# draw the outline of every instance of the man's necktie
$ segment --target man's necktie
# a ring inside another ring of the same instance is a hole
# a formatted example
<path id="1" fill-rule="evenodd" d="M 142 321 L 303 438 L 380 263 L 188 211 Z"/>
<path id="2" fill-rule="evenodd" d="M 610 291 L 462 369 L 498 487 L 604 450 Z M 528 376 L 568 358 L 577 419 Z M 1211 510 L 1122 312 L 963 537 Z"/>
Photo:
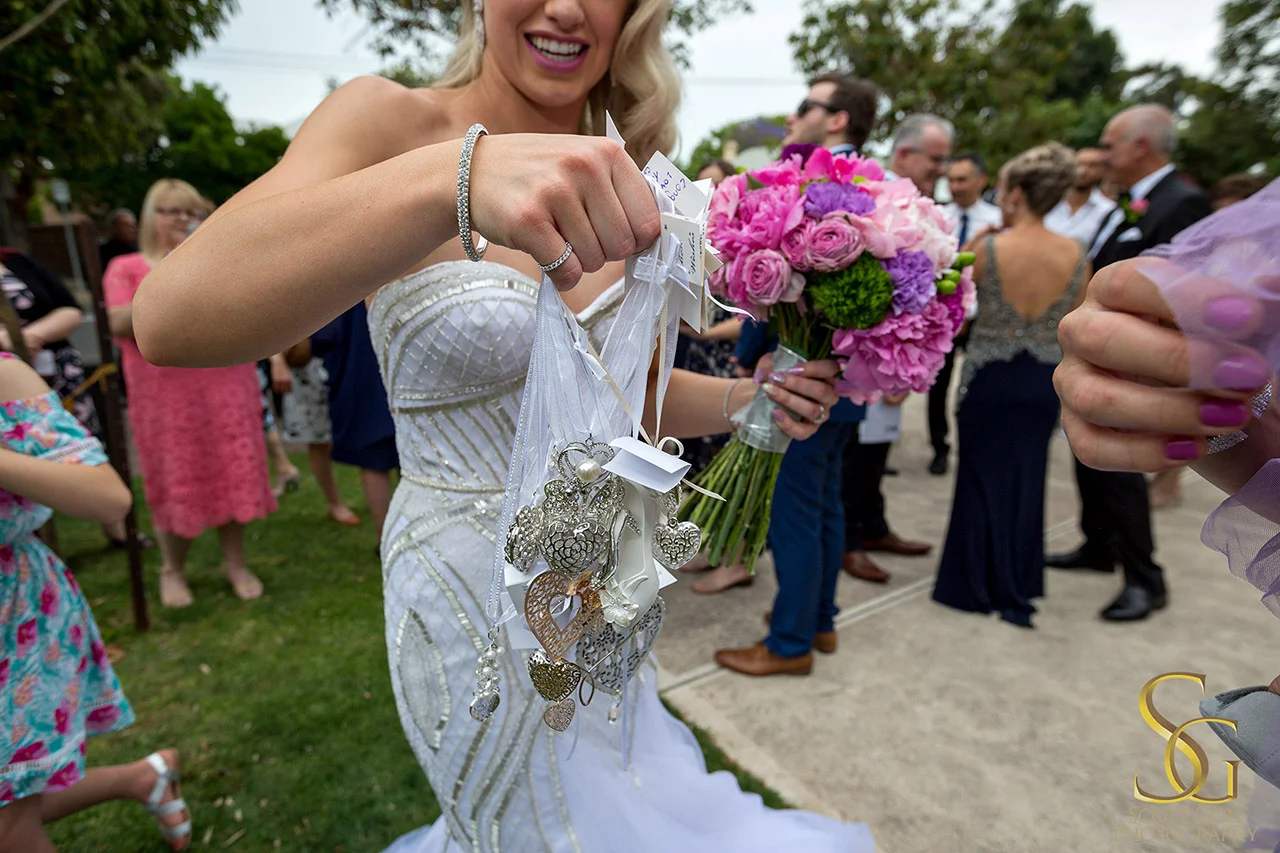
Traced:
<path id="1" fill-rule="evenodd" d="M 962 211 L 960 219 L 959 244 L 962 248 L 967 241 L 969 229 L 969 215 L 967 211 Z"/>

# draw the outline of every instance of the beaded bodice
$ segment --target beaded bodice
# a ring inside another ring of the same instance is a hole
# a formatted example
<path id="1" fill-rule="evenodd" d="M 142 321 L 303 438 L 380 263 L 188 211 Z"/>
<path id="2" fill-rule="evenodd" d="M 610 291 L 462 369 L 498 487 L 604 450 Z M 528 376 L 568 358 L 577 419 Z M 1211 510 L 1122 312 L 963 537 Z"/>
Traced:
<path id="1" fill-rule="evenodd" d="M 467 493 L 503 493 L 533 341 L 538 284 L 515 270 L 495 263 L 460 261 L 436 264 L 382 287 L 370 306 L 369 319 L 371 335 L 382 372 L 395 425 L 402 480 L 441 491 Z M 609 289 L 578 317 L 596 344 L 601 346 L 608 319 L 624 295 L 621 281 Z"/>
<path id="2" fill-rule="evenodd" d="M 1083 282 L 1085 262 L 1087 255 L 1083 253 L 1068 285 L 1062 294 L 1046 311 L 1034 318 L 1026 318 L 1004 299 L 995 249 L 995 235 L 987 235 L 985 242 L 986 266 L 984 274 L 977 284 L 977 295 L 980 312 L 973 322 L 968 342 L 965 348 L 965 359 L 959 392 L 961 401 L 978 369 L 993 361 L 1010 361 L 1024 351 L 1043 364 L 1057 365 L 1063 357 L 1057 334 L 1058 323 L 1070 309 Z"/>

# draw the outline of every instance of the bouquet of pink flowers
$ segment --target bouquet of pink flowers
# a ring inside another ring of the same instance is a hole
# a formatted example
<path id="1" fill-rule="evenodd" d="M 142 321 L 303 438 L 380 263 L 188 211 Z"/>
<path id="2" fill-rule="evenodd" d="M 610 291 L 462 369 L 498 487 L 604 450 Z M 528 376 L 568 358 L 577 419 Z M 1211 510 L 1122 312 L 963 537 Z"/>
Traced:
<path id="1" fill-rule="evenodd" d="M 768 322 L 780 339 L 772 369 L 782 372 L 806 360 L 837 357 L 843 369 L 836 390 L 855 402 L 877 401 L 881 396 L 926 391 L 932 386 L 975 299 L 971 255 L 961 255 L 941 209 L 909 180 L 887 180 L 883 168 L 870 159 L 841 155 L 811 144 L 785 147 L 780 160 L 764 168 L 730 177 L 720 184 L 710 204 L 708 238 L 726 263 L 711 276 L 712 293 Z M 722 502 L 694 493 L 681 509 L 681 517 L 701 526 L 712 566 L 729 559 L 753 565 L 766 544 L 773 488 L 788 440 L 771 418 L 776 405 L 760 392 L 750 405 L 734 416 L 738 432 L 698 478 L 698 485 L 728 497 Z"/>

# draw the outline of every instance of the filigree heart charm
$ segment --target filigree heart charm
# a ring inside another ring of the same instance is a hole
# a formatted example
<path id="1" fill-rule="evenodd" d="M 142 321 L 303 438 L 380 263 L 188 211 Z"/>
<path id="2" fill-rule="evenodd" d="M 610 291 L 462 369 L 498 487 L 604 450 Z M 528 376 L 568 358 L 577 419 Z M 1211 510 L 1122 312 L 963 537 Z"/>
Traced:
<path id="1" fill-rule="evenodd" d="M 572 699 L 567 698 L 561 700 L 556 704 L 549 707 L 544 711 L 543 716 L 544 721 L 549 727 L 558 732 L 565 732 L 572 722 L 575 714 L 576 706 Z"/>
<path id="2" fill-rule="evenodd" d="M 591 568 L 605 553 L 609 545 L 608 530 L 596 520 L 577 515 L 567 518 L 553 518 L 547 526 L 542 545 L 542 553 L 548 567 L 562 574 L 575 577 Z"/>
<path id="3" fill-rule="evenodd" d="M 505 557 L 509 563 L 526 572 L 531 570 L 536 560 L 545 534 L 546 514 L 541 507 L 533 506 L 521 507 L 509 529 L 505 549 Z"/>
<path id="4" fill-rule="evenodd" d="M 598 593 L 585 584 L 571 592 L 575 581 L 554 571 L 546 571 L 534 578 L 527 588 L 525 600 L 525 615 L 528 626 L 545 651 L 549 660 L 560 660 L 599 615 L 601 606 Z M 569 624 L 562 629 L 555 619 L 552 607 L 556 598 L 572 598 L 575 594 L 581 598 L 581 606 Z"/>
<path id="5" fill-rule="evenodd" d="M 542 650 L 536 650 L 529 658 L 528 667 L 531 680 L 535 688 L 542 697 L 553 702 L 557 702 L 571 695 L 581 681 L 581 672 L 575 665 L 563 660 L 551 662 Z"/>
<path id="6" fill-rule="evenodd" d="M 698 526 L 692 522 L 685 521 L 670 525 L 660 525 L 654 529 L 653 541 L 656 558 L 668 569 L 674 571 L 688 563 L 700 550 L 701 542 L 701 532 Z"/>

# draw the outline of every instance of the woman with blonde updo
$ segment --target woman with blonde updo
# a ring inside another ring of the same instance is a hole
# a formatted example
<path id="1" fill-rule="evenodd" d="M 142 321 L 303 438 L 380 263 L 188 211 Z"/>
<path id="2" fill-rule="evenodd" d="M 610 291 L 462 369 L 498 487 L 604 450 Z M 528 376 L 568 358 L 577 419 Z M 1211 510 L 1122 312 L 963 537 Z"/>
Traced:
<path id="1" fill-rule="evenodd" d="M 998 234 L 988 234 L 975 248 L 980 314 L 974 319 L 958 396 L 959 462 L 950 525 L 933 595 L 935 601 L 962 610 L 984 613 L 999 612 L 1004 621 L 1031 628 L 1032 600 L 1043 595 L 1043 512 L 1049 441 L 1059 416 L 1059 402 L 1053 386 L 1053 371 L 1062 356 L 1057 337 L 1058 321 L 1079 303 L 1091 271 L 1085 246 L 1045 229 L 1043 219 L 1071 186 L 1075 169 L 1073 152 L 1052 142 L 1021 154 L 1001 170 L 996 194 L 1006 228 Z"/>
<path id="2" fill-rule="evenodd" d="M 628 686 L 611 695 L 600 668 L 601 694 L 575 712 L 573 733 L 548 728 L 564 712 L 534 691 L 517 619 L 498 630 L 504 652 L 489 654 L 487 604 L 502 610 L 491 585 L 496 539 L 533 339 L 542 266 L 597 347 L 602 346 L 624 292 L 622 260 L 652 245 L 661 234 L 657 202 L 638 165 L 674 143 L 680 80 L 663 42 L 669 0 L 486 0 L 462 4 L 455 55 L 436 86 L 410 90 L 382 78 L 361 78 L 335 91 L 305 122 L 278 165 L 231 200 L 147 279 L 138 297 L 138 341 L 149 358 L 193 366 L 241 363 L 284 350 L 368 297 L 367 326 L 393 417 L 401 476 L 387 516 L 381 549 L 390 678 L 405 733 L 438 798 L 442 819 L 395 842 L 395 853 L 497 853 L 804 850 L 808 853 L 868 853 L 875 848 L 868 827 L 796 811 L 773 811 L 723 773 L 709 774 L 691 732 L 664 709 L 656 689 L 656 669 L 643 652 L 627 656 Z M 688 438 L 726 432 L 730 413 L 754 396 L 752 383 L 676 370 L 664 398 L 663 433 Z M 794 438 L 809 438 L 834 404 L 835 362 L 822 359 L 768 388 L 787 411 L 779 427 Z M 472 705 L 477 686 L 500 672 L 500 701 Z M 626 151 L 604 137 L 607 110 L 626 142 Z M 481 261 L 472 230 L 492 241 Z"/>

